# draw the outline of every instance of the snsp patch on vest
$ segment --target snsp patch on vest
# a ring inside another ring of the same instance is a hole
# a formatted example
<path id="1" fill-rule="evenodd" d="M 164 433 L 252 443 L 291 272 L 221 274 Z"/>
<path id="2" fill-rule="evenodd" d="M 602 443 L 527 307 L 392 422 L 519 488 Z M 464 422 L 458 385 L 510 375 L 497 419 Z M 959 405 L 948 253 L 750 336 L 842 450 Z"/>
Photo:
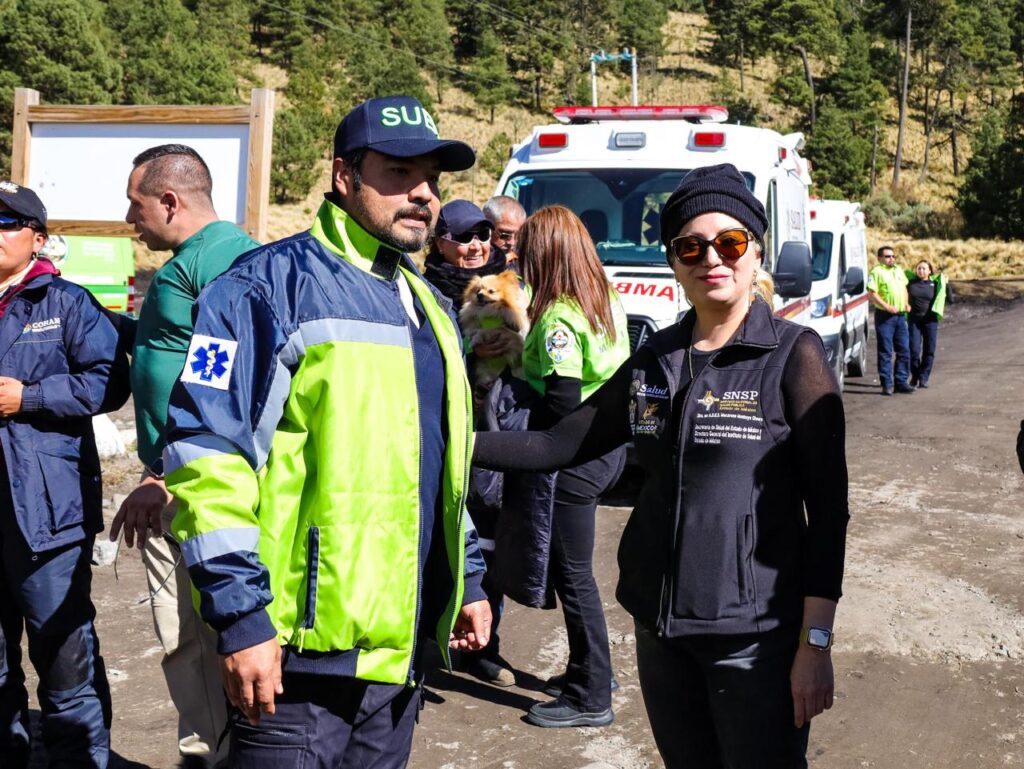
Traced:
<path id="1" fill-rule="evenodd" d="M 704 409 L 696 411 L 693 431 L 693 439 L 695 443 L 716 445 L 728 441 L 761 441 L 764 430 L 764 420 L 760 413 L 759 391 L 755 390 L 735 390 L 723 392 L 720 398 L 709 388 L 703 396 L 695 401 Z"/>
<path id="2" fill-rule="evenodd" d="M 196 334 L 192 338 L 189 348 L 186 363 L 180 378 L 182 382 L 202 385 L 224 390 L 228 389 L 230 376 L 239 342 Z"/>
<path id="3" fill-rule="evenodd" d="M 572 351 L 575 345 L 575 339 L 572 333 L 563 325 L 555 325 L 549 332 L 545 340 L 545 348 L 552 361 L 557 364 L 563 362 Z"/>

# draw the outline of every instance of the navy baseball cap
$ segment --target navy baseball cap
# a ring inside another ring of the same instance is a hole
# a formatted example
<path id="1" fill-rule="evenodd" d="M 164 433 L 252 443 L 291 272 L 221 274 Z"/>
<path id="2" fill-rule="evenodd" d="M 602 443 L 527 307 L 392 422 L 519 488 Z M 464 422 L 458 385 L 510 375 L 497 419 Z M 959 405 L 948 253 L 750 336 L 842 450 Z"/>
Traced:
<path id="1" fill-rule="evenodd" d="M 353 108 L 339 124 L 334 137 L 334 156 L 339 157 L 360 149 L 369 149 L 392 157 L 409 158 L 434 153 L 439 157 L 442 171 L 460 171 L 472 167 L 476 158 L 474 150 L 462 141 L 440 139 L 436 125 L 432 117 L 416 98 L 408 96 L 393 96 L 369 99 Z"/>
<path id="2" fill-rule="evenodd" d="M 456 199 L 448 203 L 442 207 L 435 227 L 435 235 L 440 236 L 450 233 L 457 235 L 486 228 L 489 232 L 493 227 L 480 208 L 468 200 Z"/>
<path id="3" fill-rule="evenodd" d="M 44 231 L 47 226 L 47 210 L 40 199 L 33 190 L 16 184 L 10 181 L 0 181 L 0 201 L 11 211 L 27 219 L 38 222 Z"/>

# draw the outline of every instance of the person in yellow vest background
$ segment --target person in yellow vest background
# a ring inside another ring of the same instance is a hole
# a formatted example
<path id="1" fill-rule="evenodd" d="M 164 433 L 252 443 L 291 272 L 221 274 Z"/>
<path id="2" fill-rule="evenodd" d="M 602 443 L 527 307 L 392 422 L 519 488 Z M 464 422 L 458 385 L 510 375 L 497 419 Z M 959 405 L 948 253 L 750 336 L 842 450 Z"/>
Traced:
<path id="1" fill-rule="evenodd" d="M 907 291 L 908 279 L 903 269 L 897 266 L 894 248 L 885 244 L 878 249 L 879 264 L 871 270 L 867 283 L 869 301 L 875 306 L 874 321 L 876 333 L 878 373 L 883 395 L 891 395 L 895 392 L 908 394 L 914 392 L 914 387 L 909 383 L 910 365 L 909 333 L 906 315 L 909 307 L 909 300 Z"/>

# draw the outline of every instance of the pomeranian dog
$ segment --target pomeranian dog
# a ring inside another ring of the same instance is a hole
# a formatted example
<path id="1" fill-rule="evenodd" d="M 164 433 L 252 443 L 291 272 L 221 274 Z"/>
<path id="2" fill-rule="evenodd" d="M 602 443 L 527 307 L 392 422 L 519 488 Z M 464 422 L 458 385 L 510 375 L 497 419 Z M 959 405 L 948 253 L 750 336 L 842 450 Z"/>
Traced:
<path id="1" fill-rule="evenodd" d="M 474 392 L 478 397 L 485 393 L 506 367 L 512 367 L 514 372 L 520 368 L 524 340 L 530 328 L 527 314 L 528 298 L 520 284 L 518 276 L 510 269 L 499 274 L 475 277 L 468 285 L 463 296 L 463 304 L 459 317 L 462 333 L 474 349 L 483 344 L 496 350 L 495 357 L 474 356 L 475 364 L 470 374 Z"/>

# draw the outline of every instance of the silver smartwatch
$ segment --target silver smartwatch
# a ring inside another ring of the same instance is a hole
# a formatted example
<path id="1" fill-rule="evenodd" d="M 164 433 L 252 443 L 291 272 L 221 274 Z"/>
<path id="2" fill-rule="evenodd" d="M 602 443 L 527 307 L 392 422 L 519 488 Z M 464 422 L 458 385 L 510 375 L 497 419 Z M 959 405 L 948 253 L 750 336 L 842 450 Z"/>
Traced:
<path id="1" fill-rule="evenodd" d="M 821 651 L 827 651 L 831 648 L 833 641 L 833 633 L 830 629 L 814 626 L 802 628 L 800 634 L 800 641 L 805 643 L 812 648 Z"/>

